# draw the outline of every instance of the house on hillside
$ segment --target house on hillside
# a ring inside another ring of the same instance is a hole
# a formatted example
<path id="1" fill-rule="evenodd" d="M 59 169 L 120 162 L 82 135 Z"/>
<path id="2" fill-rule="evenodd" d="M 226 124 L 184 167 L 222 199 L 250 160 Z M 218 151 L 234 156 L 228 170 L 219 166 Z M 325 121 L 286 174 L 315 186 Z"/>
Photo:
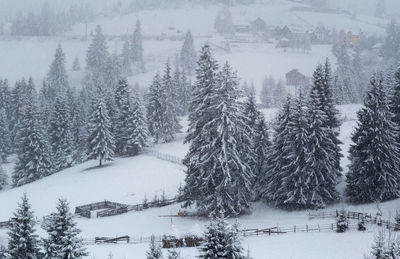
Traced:
<path id="1" fill-rule="evenodd" d="M 284 49 L 288 48 L 292 46 L 292 41 L 287 38 L 283 38 L 277 43 L 276 48 L 284 48 Z"/>
<path id="2" fill-rule="evenodd" d="M 251 27 L 252 31 L 257 32 L 255 33 L 259 32 L 263 32 L 267 31 L 267 26 L 266 22 L 262 19 L 258 17 L 258 18 L 251 22 Z"/>
<path id="3" fill-rule="evenodd" d="M 299 86 L 306 85 L 308 82 L 308 78 L 304 75 L 297 70 L 299 69 L 294 69 L 286 73 L 286 84 L 289 86 Z"/>

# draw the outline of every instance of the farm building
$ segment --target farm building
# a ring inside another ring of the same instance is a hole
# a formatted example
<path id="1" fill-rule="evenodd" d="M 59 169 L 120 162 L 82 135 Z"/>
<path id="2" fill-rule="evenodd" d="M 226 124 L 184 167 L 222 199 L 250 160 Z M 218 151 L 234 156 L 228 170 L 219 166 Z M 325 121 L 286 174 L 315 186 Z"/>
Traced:
<path id="1" fill-rule="evenodd" d="M 308 81 L 307 77 L 301 73 L 296 69 L 294 69 L 286 73 L 286 84 L 289 86 L 297 86 L 306 85 Z"/>

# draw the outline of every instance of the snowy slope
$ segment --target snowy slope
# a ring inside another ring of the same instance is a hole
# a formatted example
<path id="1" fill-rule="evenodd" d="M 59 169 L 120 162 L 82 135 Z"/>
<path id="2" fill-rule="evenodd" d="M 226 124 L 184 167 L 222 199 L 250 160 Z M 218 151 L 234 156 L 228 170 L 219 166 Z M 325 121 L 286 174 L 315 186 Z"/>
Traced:
<path id="1" fill-rule="evenodd" d="M 71 207 L 97 201 L 108 200 L 130 204 L 140 203 L 146 195 L 150 200 L 154 194 L 160 195 L 163 190 L 168 197 L 175 195 L 178 187 L 184 180 L 184 167 L 143 154 L 133 158 L 119 158 L 104 168 L 92 168 L 97 165 L 97 161 L 91 161 L 22 187 L 0 192 L 0 221 L 8 219 L 23 193 L 27 192 L 37 216 L 39 219 L 53 211 L 57 198 L 64 197 L 70 201 Z M 251 249 L 253 257 L 257 259 L 272 258 L 320 259 L 321 253 L 326 254 L 325 258 L 362 258 L 363 254 L 368 252 L 374 233 L 374 228 L 369 228 L 367 232 L 361 233 L 354 231 L 343 234 L 337 234 L 333 232 L 287 234 L 279 236 L 269 236 L 249 238 L 244 238 L 244 246 Z M 147 238 L 152 234 L 159 236 L 165 234 L 182 235 L 190 233 L 200 235 L 209 220 L 202 218 L 173 218 L 160 216 L 177 214 L 182 209 L 178 203 L 164 208 L 150 209 L 140 212 L 134 212 L 112 217 L 93 219 L 77 218 L 78 225 L 83 230 L 82 237 L 92 239 L 96 236 L 106 236 L 129 235 L 134 239 Z M 287 212 L 269 207 L 262 203 L 255 203 L 252 208 L 252 213 L 233 220 L 240 223 L 242 228 L 263 228 L 277 226 L 288 226 L 312 224 L 334 223 L 333 219 L 308 220 L 308 211 Z M 148 244 L 131 245 L 92 245 L 88 247 L 91 254 L 97 258 L 103 258 L 111 251 L 118 258 L 143 258 Z M 355 117 L 355 111 L 361 106 L 357 105 L 339 106 L 343 116 L 346 120 L 341 128 L 340 138 L 343 143 L 343 152 L 346 156 L 350 141 L 350 136 L 356 124 Z M 172 143 L 156 145 L 152 148 L 167 154 L 182 157 L 186 153 L 187 147 L 181 138 Z M 339 203 L 323 210 L 330 211 L 344 207 L 349 210 L 365 212 L 374 214 L 377 210 L 375 204 L 355 206 Z M 385 216 L 394 215 L 396 209 L 400 207 L 400 200 L 395 200 L 379 205 Z M 197 249 L 182 249 L 182 254 L 187 258 L 193 258 L 197 253 Z M 277 110 L 263 110 L 267 118 L 271 119 Z M 5 242 L 5 231 L 0 229 L 0 242 Z M 342 162 L 345 169 L 348 162 L 345 157 Z M 318 246 L 315 246 L 315 240 L 318 240 Z M 342 184 L 338 189 L 344 189 Z M 43 231 L 39 229 L 41 236 Z"/>

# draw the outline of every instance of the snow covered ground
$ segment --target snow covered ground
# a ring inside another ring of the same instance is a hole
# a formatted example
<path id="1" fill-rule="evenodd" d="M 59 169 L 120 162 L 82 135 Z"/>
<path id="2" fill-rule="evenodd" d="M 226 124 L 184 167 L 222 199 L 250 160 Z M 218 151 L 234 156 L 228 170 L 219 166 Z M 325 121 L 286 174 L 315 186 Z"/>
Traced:
<path id="1" fill-rule="evenodd" d="M 184 180 L 184 167 L 143 154 L 132 158 L 119 158 L 104 168 L 96 168 L 98 162 L 92 161 L 84 163 L 28 185 L 0 192 L 0 221 L 8 219 L 22 195 L 27 192 L 38 220 L 53 211 L 57 199 L 61 197 L 68 199 L 72 208 L 92 202 L 107 200 L 129 204 L 141 203 L 145 195 L 150 201 L 155 194 L 159 195 L 164 191 L 167 197 L 174 196 L 178 187 Z M 341 234 L 329 231 L 309 233 L 291 233 L 275 236 L 246 237 L 243 241 L 245 249 L 250 248 L 253 258 L 272 258 L 319 259 L 322 253 L 327 258 L 363 258 L 363 254 L 368 253 L 376 229 L 371 225 L 366 232 L 361 233 L 354 230 Z M 176 235 L 193 234 L 201 234 L 209 220 L 202 218 L 181 218 L 161 217 L 168 215 L 176 215 L 178 211 L 183 210 L 178 203 L 167 207 L 150 209 L 139 212 L 131 212 L 117 216 L 93 219 L 77 218 L 78 226 L 83 230 L 82 235 L 85 239 L 92 239 L 97 236 L 114 236 L 129 235 L 135 240 L 145 239 L 152 235 L 160 236 L 166 234 Z M 230 221 L 239 223 L 242 228 L 264 228 L 278 226 L 286 227 L 334 223 L 333 219 L 308 220 L 308 211 L 288 212 L 272 208 L 260 202 L 252 205 L 252 213 Z M 145 244 L 89 245 L 87 250 L 96 258 L 105 258 L 110 251 L 117 258 L 143 258 L 147 248 Z M 350 143 L 350 136 L 356 124 L 355 113 L 360 107 L 359 105 L 347 105 L 339 107 L 346 120 L 341 128 L 340 138 L 343 143 L 343 152 L 346 157 Z M 180 137 L 174 143 L 157 145 L 152 148 L 166 154 L 183 157 L 188 148 Z M 377 209 L 375 204 L 355 206 L 342 202 L 329 207 L 321 211 L 330 211 L 343 208 L 375 214 Z M 400 207 L 400 199 L 380 204 L 385 217 L 395 214 L 395 210 Z M 194 249 L 180 249 L 184 258 L 194 258 L 198 251 Z M 0 230 L 0 242 L 6 243 L 6 230 Z M 277 110 L 265 110 L 266 118 L 271 119 Z M 347 158 L 343 158 L 342 164 L 346 172 Z M 39 234 L 45 234 L 38 226 Z M 338 189 L 343 190 L 343 183 Z M 6 169 L 11 170 L 10 163 Z"/>
<path id="2" fill-rule="evenodd" d="M 107 200 L 129 204 L 141 203 L 146 196 L 149 200 L 163 192 L 169 197 L 173 197 L 184 180 L 184 167 L 144 154 L 133 158 L 117 158 L 105 168 L 96 168 L 98 161 L 89 161 L 28 185 L 0 192 L 0 222 L 10 218 L 21 196 L 26 191 L 39 220 L 53 211 L 58 198 L 64 197 L 70 202 L 71 208 L 93 202 Z M 276 236 L 263 236 L 243 239 L 245 249 L 249 248 L 254 259 L 274 258 L 287 259 L 352 259 L 363 258 L 371 246 L 375 229 L 371 228 L 362 233 L 353 230 L 342 234 L 332 232 L 287 234 Z M 46 74 L 58 43 L 62 44 L 67 57 L 67 67 L 71 69 L 73 58 L 79 57 L 82 69 L 85 65 L 85 54 L 89 42 L 74 37 L 84 35 L 85 27 L 77 24 L 71 33 L 55 38 L 0 38 L 0 78 L 8 78 L 11 83 L 23 77 L 32 76 L 39 87 Z M 243 81 L 253 82 L 259 90 L 265 75 L 272 75 L 278 79 L 283 79 L 286 72 L 296 67 L 305 75 L 310 75 L 318 62 L 324 61 L 328 56 L 332 61 L 331 46 L 313 45 L 312 50 L 307 53 L 291 50 L 284 51 L 275 48 L 275 44 L 235 44 L 229 54 L 215 48 L 217 59 L 222 62 L 229 61 L 236 70 Z M 221 6 L 186 6 L 180 9 L 156 10 L 130 14 L 110 19 L 102 19 L 88 25 L 89 32 L 99 23 L 109 36 L 131 33 L 137 18 L 141 20 L 145 36 L 153 36 L 165 33 L 182 34 L 190 27 L 194 35 L 197 49 L 206 41 L 221 47 L 221 39 L 214 34 L 213 25 L 214 18 Z M 137 239 L 151 235 L 201 233 L 209 220 L 202 218 L 172 218 L 159 216 L 175 214 L 182 209 L 178 203 L 170 206 L 138 212 L 132 212 L 118 216 L 94 219 L 77 218 L 78 225 L 83 230 L 82 237 L 92 239 L 96 236 L 107 236 L 128 235 Z M 329 27 L 350 30 L 357 33 L 361 30 L 370 33 L 383 33 L 386 20 L 371 18 L 367 12 L 354 18 L 347 15 L 325 15 L 313 13 L 290 11 L 292 7 L 298 5 L 290 1 L 278 0 L 266 0 L 250 6 L 238 6 L 231 9 L 236 24 L 246 23 L 258 17 L 265 19 L 268 24 L 277 25 L 292 24 L 308 28 L 323 24 Z M 260 228 L 313 224 L 332 223 L 334 219 L 308 220 L 308 211 L 290 212 L 274 209 L 262 203 L 255 203 L 250 214 L 237 219 L 242 228 Z M 144 41 L 146 73 L 129 78 L 131 84 L 137 82 L 143 86 L 147 86 L 156 72 L 161 71 L 168 57 L 173 61 L 181 46 L 181 41 L 148 39 Z M 118 259 L 143 258 L 149 244 L 89 245 L 90 258 L 106 258 L 110 251 Z M 344 158 L 341 163 L 345 173 L 349 162 L 347 158 L 351 134 L 356 124 L 356 115 L 359 105 L 339 106 L 344 121 L 340 131 Z M 155 145 L 150 149 L 173 156 L 183 158 L 189 147 L 183 143 L 183 133 L 172 143 Z M 351 206 L 345 203 L 339 203 L 323 210 L 330 211 L 343 208 L 364 212 L 376 213 L 376 205 Z M 392 215 L 400 206 L 400 199 L 379 205 L 386 216 Z M 115 38 L 107 42 L 111 53 L 118 53 L 122 46 L 121 39 Z M 79 86 L 84 73 L 69 71 L 71 84 Z M 194 258 L 198 253 L 196 249 L 180 249 L 183 258 Z M 274 118 L 276 110 L 263 110 L 268 122 Z M 6 244 L 6 230 L 0 230 L 0 244 Z M 13 163 L 3 165 L 11 173 Z M 343 182 L 337 188 L 342 192 L 344 188 Z M 37 226 L 39 234 L 43 234 L 42 230 Z M 182 124 L 187 125 L 186 119 Z"/>

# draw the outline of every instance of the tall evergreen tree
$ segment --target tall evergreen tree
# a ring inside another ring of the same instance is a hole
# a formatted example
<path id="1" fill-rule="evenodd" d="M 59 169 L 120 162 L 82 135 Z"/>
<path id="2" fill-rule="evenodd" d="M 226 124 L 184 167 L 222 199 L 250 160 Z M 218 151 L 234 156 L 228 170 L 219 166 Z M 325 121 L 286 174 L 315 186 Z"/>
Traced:
<path id="1" fill-rule="evenodd" d="M 189 29 L 186 34 L 185 38 L 180 54 L 180 61 L 182 70 L 186 72 L 189 75 L 193 75 L 195 71 L 196 67 L 196 51 L 194 45 L 193 37 L 191 32 Z"/>
<path id="2" fill-rule="evenodd" d="M 351 202 L 360 203 L 375 201 L 382 201 L 400 197 L 400 189 L 399 164 L 400 158 L 398 136 L 398 129 L 395 123 L 392 122 L 393 115 L 389 110 L 387 97 L 383 84 L 383 79 L 381 74 L 375 74 L 371 79 L 371 87 L 364 102 L 364 107 L 357 113 L 358 121 L 358 126 L 352 136 L 352 140 L 354 143 L 350 148 L 350 162 L 349 171 L 347 175 L 347 185 L 346 192 Z"/>
<path id="3" fill-rule="evenodd" d="M 178 117 L 178 111 L 177 94 L 176 87 L 174 84 L 172 76 L 172 72 L 170 64 L 168 60 L 165 66 L 165 70 L 162 79 L 162 94 L 163 92 L 162 102 L 164 113 L 165 119 L 164 117 L 163 133 L 165 142 L 171 142 L 174 138 L 174 134 L 180 131 L 181 127 L 179 123 Z"/>
<path id="4" fill-rule="evenodd" d="M 241 97 L 238 89 L 238 81 L 236 75 L 227 63 L 218 74 L 218 80 L 212 95 L 208 97 L 210 106 L 208 108 L 214 112 L 209 121 L 199 130 L 201 135 L 209 141 L 197 142 L 192 141 L 189 153 L 185 160 L 188 168 L 184 193 L 188 201 L 186 205 L 195 203 L 200 210 L 210 213 L 214 215 L 220 211 L 224 211 L 228 214 L 235 215 L 242 213 L 250 206 L 250 202 L 253 197 L 253 192 L 252 187 L 254 176 L 250 166 L 242 149 L 247 149 L 250 139 L 247 134 L 249 130 L 242 112 L 242 107 L 238 100 Z M 196 153 L 195 148 L 201 150 L 201 155 Z M 200 144 L 202 146 L 194 146 Z"/>
<path id="5" fill-rule="evenodd" d="M 390 94 L 389 105 L 390 111 L 393 115 L 392 120 L 395 125 L 399 130 L 400 128 L 400 66 L 395 73 L 394 78 L 394 84 L 393 89 L 392 89 Z M 397 134 L 397 139 L 400 144 L 400 133 Z"/>
<path id="6" fill-rule="evenodd" d="M 11 141 L 10 136 L 9 125 L 7 116 L 6 111 L 4 107 L 0 108 L 0 162 L 6 162 L 7 158 L 7 155 L 10 154 L 11 146 Z"/>
<path id="7" fill-rule="evenodd" d="M 275 131 L 273 144 L 272 142 L 270 153 L 267 158 L 267 166 L 264 174 L 258 178 L 256 182 L 257 184 L 256 189 L 259 196 L 270 202 L 274 202 L 277 199 L 276 194 L 281 183 L 279 175 L 287 174 L 287 169 L 286 165 L 289 163 L 288 158 L 288 151 L 290 136 L 290 129 L 289 125 L 291 122 L 293 110 L 291 97 L 289 95 L 284 105 L 277 118 L 274 130 Z"/>
<path id="8" fill-rule="evenodd" d="M 340 169 L 338 154 L 339 147 L 334 138 L 334 133 L 330 127 L 326 126 L 326 122 L 329 118 L 323 108 L 323 101 L 317 89 L 313 88 L 311 92 L 307 109 L 308 126 L 307 129 L 308 140 L 306 144 L 307 152 L 305 170 L 308 176 L 306 179 L 307 189 L 307 204 L 313 207 L 324 207 L 328 204 L 338 200 L 339 195 L 335 188 L 339 181 Z"/>
<path id="9" fill-rule="evenodd" d="M 128 84 L 126 79 L 120 79 L 118 86 L 114 95 L 115 96 L 116 114 L 114 117 L 116 118 L 115 123 L 116 125 L 114 134 L 115 138 L 115 147 L 116 145 L 115 153 L 119 155 L 126 155 L 129 138 L 127 133 L 127 129 L 131 114 L 131 110 L 130 106 Z"/>
<path id="10" fill-rule="evenodd" d="M 164 135 L 163 128 L 165 116 L 164 115 L 163 96 L 164 96 L 161 79 L 158 73 L 154 78 L 152 84 L 150 85 L 147 100 L 148 98 L 147 111 L 147 117 L 149 129 L 150 133 L 154 139 L 155 143 L 158 143 L 164 141 Z"/>
<path id="11" fill-rule="evenodd" d="M 127 77 L 132 75 L 132 64 L 131 55 L 130 42 L 127 38 L 124 42 L 121 55 L 121 61 L 122 71 L 123 77 Z"/>
<path id="12" fill-rule="evenodd" d="M 93 89 L 100 88 L 100 89 L 105 88 L 105 72 L 108 59 L 109 55 L 106 38 L 103 33 L 100 25 L 98 25 L 94 34 L 91 42 L 88 48 L 86 58 L 86 86 Z"/>
<path id="13" fill-rule="evenodd" d="M 25 105 L 23 112 L 18 128 L 19 128 L 17 137 L 18 141 L 17 146 L 17 160 L 12 177 L 14 186 L 18 186 L 32 182 L 50 174 L 52 165 L 49 158 L 49 154 L 47 142 L 44 137 L 43 130 L 38 120 L 37 109 L 32 100 Z"/>
<path id="14" fill-rule="evenodd" d="M 286 145 L 282 147 L 277 145 L 275 152 L 280 151 L 279 148 L 284 150 L 281 154 L 285 156 L 277 157 L 281 161 L 273 161 L 272 166 L 275 166 L 275 163 L 280 166 L 281 170 L 277 171 L 272 170 L 271 186 L 274 193 L 268 199 L 274 202 L 275 206 L 291 209 L 297 209 L 311 207 L 307 180 L 310 176 L 305 168 L 307 156 L 307 144 L 308 139 L 307 132 L 307 122 L 306 112 L 304 108 L 304 101 L 301 93 L 299 97 L 296 101 L 291 113 L 288 114 L 286 129 Z M 278 134 L 275 141 L 280 141 Z"/>
<path id="15" fill-rule="evenodd" d="M 114 143 L 114 139 L 111 133 L 111 129 L 110 120 L 105 102 L 102 98 L 98 98 L 94 104 L 92 113 L 90 117 L 89 143 L 88 157 L 92 159 L 99 159 L 99 166 L 102 166 L 103 161 L 108 161 L 113 159 L 115 146 Z"/>
<path id="16" fill-rule="evenodd" d="M 149 145 L 148 138 L 149 140 L 149 134 L 146 121 L 145 119 L 144 108 L 138 93 L 136 93 L 131 100 L 132 104 L 131 105 L 131 113 L 130 113 L 127 132 L 128 136 L 128 147 L 127 151 L 129 155 L 137 155 L 141 150 Z"/>
<path id="17" fill-rule="evenodd" d="M 264 177 L 264 174 L 267 169 L 269 153 L 271 152 L 271 143 L 269 139 L 268 128 L 264 116 L 260 115 L 256 122 L 255 129 L 255 133 L 254 138 L 253 145 L 255 156 L 255 162 L 254 173 L 256 177 L 256 182 L 257 182 Z M 256 183 L 256 187 L 259 185 Z M 257 196 L 259 195 L 257 191 Z"/>
<path id="18" fill-rule="evenodd" d="M 135 29 L 131 39 L 130 48 L 131 46 L 131 58 L 132 62 L 135 66 L 136 72 L 140 73 L 145 71 L 145 66 L 143 54 L 143 39 L 141 25 L 139 19 L 136 23 Z"/>
<path id="19" fill-rule="evenodd" d="M 3 190 L 6 186 L 8 183 L 8 177 L 7 173 L 6 173 L 1 165 L 0 166 L 0 190 Z"/>
<path id="20" fill-rule="evenodd" d="M 9 258 L 18 259 L 16 258 L 37 259 L 41 257 L 38 238 L 35 232 L 34 226 L 35 224 L 33 211 L 31 210 L 31 206 L 25 193 L 22 200 L 14 214 L 11 220 L 8 235 L 8 254 Z"/>
<path id="21" fill-rule="evenodd" d="M 224 218 L 217 218 L 212 221 L 204 234 L 204 243 L 201 249 L 201 253 L 200 258 L 209 259 L 219 258 L 234 259 L 242 259 L 246 258 L 244 254 L 243 248 L 241 246 L 237 228 L 236 226 L 231 226 L 226 222 Z"/>
<path id="22" fill-rule="evenodd" d="M 68 76 L 65 64 L 66 60 L 64 59 L 66 58 L 61 45 L 58 45 L 54 57 L 53 61 L 50 66 L 47 76 L 46 80 L 49 91 L 49 96 L 47 96 L 50 100 L 54 100 L 58 94 L 62 96 L 66 94 L 67 90 L 69 87 Z"/>
<path id="23" fill-rule="evenodd" d="M 57 171 L 61 170 L 67 167 L 71 164 L 72 157 L 72 140 L 70 120 L 68 108 L 66 103 L 63 99 L 63 97 L 57 96 L 55 100 L 54 106 L 49 123 L 49 143 L 51 147 L 53 162 L 53 169 Z"/>
<path id="24" fill-rule="evenodd" d="M 69 211 L 69 207 L 67 201 L 63 199 L 60 199 L 57 208 L 57 212 L 50 215 L 46 220 L 43 227 L 46 231 L 49 237 L 43 240 L 45 253 L 43 257 L 47 259 L 60 258 L 69 258 L 67 259 L 81 258 L 87 255 L 83 246 L 82 240 L 78 236 L 81 231 L 76 227 L 76 224 L 73 219 L 73 214 Z"/>

